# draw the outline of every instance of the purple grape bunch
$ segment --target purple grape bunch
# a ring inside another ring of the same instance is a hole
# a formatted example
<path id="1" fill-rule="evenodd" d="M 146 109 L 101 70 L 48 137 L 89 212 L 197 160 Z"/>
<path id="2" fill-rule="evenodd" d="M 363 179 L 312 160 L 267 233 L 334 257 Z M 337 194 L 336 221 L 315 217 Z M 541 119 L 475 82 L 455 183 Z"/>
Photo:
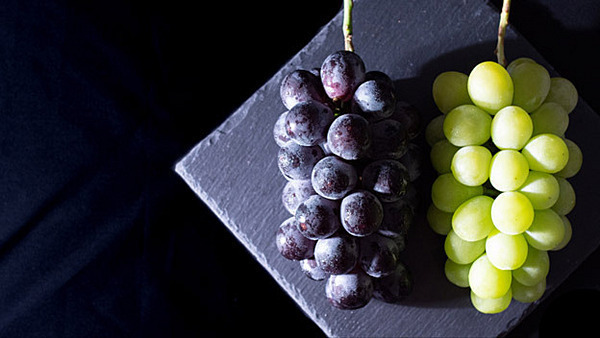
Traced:
<path id="1" fill-rule="evenodd" d="M 298 69 L 291 72 L 281 81 L 280 94 L 285 110 L 275 121 L 273 135 L 278 147 L 278 168 L 287 181 L 282 190 L 282 204 L 291 215 L 281 223 L 276 235 L 276 244 L 281 255 L 287 259 L 299 262 L 299 267 L 309 279 L 325 282 L 325 296 L 333 306 L 340 309 L 356 309 L 366 306 L 373 298 L 390 303 L 397 303 L 406 298 L 412 289 L 411 275 L 400 256 L 406 245 L 406 238 L 413 219 L 418 200 L 414 186 L 421 173 L 421 151 L 413 140 L 420 134 L 420 115 L 413 105 L 398 100 L 393 81 L 382 71 L 366 71 L 364 61 L 354 52 L 344 50 L 335 52 L 326 57 L 320 68 L 308 70 Z"/>

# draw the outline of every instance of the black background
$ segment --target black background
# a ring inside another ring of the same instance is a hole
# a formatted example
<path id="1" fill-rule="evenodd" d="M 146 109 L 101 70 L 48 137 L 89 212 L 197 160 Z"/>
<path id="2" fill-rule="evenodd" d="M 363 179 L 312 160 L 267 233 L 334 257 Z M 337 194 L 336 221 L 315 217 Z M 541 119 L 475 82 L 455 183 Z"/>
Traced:
<path id="1" fill-rule="evenodd" d="M 173 171 L 174 163 L 216 127 L 294 55 L 341 9 L 341 1 L 214 2 L 54 1 L 11 1 L 0 7 L 0 337 L 155 337 L 220 336 L 239 334 L 322 336 L 317 328 Z M 595 111 L 600 111 L 598 52 L 600 33 L 600 6 L 596 1 L 514 0 L 510 22 L 564 76 L 573 81 L 582 96 Z M 512 333 L 519 336 L 544 335 L 559 325 L 571 331 L 593 326 L 584 304 L 598 305 L 599 280 L 595 272 L 600 256 L 596 253 L 558 290 Z"/>

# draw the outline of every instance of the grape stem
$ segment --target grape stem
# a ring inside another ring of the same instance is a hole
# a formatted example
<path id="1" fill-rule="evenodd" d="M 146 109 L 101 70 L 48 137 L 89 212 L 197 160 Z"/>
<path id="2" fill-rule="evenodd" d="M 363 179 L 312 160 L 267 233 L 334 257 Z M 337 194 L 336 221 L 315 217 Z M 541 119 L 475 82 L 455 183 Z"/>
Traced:
<path id="1" fill-rule="evenodd" d="M 504 41 L 506 29 L 508 22 L 510 7 L 511 0 L 503 0 L 503 5 L 500 17 L 500 20 L 498 30 L 498 39 L 496 48 L 495 53 L 497 57 L 498 63 L 506 67 L 507 61 L 504 52 Z"/>
<path id="2" fill-rule="evenodd" d="M 343 31 L 345 46 L 346 51 L 354 52 L 354 48 L 352 40 L 352 18 L 353 0 L 344 0 L 344 10 L 343 27 Z"/>

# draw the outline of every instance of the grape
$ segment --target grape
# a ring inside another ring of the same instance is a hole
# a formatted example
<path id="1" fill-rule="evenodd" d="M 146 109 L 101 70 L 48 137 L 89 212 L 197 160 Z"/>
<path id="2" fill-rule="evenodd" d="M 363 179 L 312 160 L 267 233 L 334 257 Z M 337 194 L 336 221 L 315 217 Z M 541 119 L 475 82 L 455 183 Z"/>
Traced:
<path id="1" fill-rule="evenodd" d="M 329 128 L 327 135 L 327 141 L 328 149 L 334 154 L 346 160 L 354 160 L 362 158 L 365 154 L 371 142 L 371 137 L 369 128 L 369 124 L 366 119 L 359 115 L 355 114 L 345 114 L 338 117 L 334 120 Z"/>
<path id="2" fill-rule="evenodd" d="M 537 109 L 542 103 L 548 94 L 551 82 L 549 73 L 544 67 L 534 62 L 523 62 L 520 64 L 513 66 L 509 72 L 513 82 L 514 88 L 513 104 L 522 108 L 527 112 L 531 112 Z"/>
<path id="3" fill-rule="evenodd" d="M 550 173 L 554 173 L 558 172 L 564 168 L 568 162 L 569 152 L 566 144 L 559 136 L 545 133 L 537 135 L 531 138 L 527 144 L 523 148 L 522 153 L 526 158 L 530 168 L 532 170 L 540 171 Z"/>
<path id="4" fill-rule="evenodd" d="M 310 180 L 291 180 L 286 183 L 282 191 L 282 202 L 287 211 L 294 215 L 298 206 L 312 195 L 316 194 L 315 193 Z"/>
<path id="5" fill-rule="evenodd" d="M 323 280 L 328 277 L 328 274 L 321 269 L 314 258 L 307 258 L 299 261 L 301 269 L 306 276 L 312 280 L 319 281 Z"/>
<path id="6" fill-rule="evenodd" d="M 367 165 L 363 171 L 362 176 L 363 187 L 371 191 L 383 202 L 391 202 L 396 201 L 406 194 L 407 187 L 409 180 L 409 175 L 407 170 L 399 161 L 388 159 L 374 161 Z"/>
<path id="7" fill-rule="evenodd" d="M 576 143 L 569 139 L 563 139 L 567 147 L 569 155 L 568 154 L 568 159 L 567 163 L 564 168 L 560 171 L 556 173 L 556 175 L 565 178 L 570 178 L 576 175 L 580 171 L 582 164 L 583 160 L 582 156 L 582 151 Z"/>
<path id="8" fill-rule="evenodd" d="M 545 102 L 554 102 L 559 104 L 565 109 L 567 113 L 571 113 L 574 109 L 577 104 L 578 100 L 578 94 L 577 90 L 573 84 L 567 79 L 560 77 L 551 77 L 551 83 L 549 92 L 546 98 Z"/>
<path id="9" fill-rule="evenodd" d="M 412 205 L 404 198 L 394 202 L 382 203 L 383 213 L 383 218 L 380 226 L 378 230 L 379 234 L 389 237 L 396 238 L 406 236 L 414 218 L 414 213 Z"/>
<path id="10" fill-rule="evenodd" d="M 352 105 L 354 112 L 362 114 L 369 120 L 378 120 L 390 117 L 394 112 L 396 101 L 394 93 L 394 88 L 383 81 L 373 80 L 367 80 L 359 85 L 354 93 L 352 100 Z"/>
<path id="11" fill-rule="evenodd" d="M 468 75 L 454 71 L 447 71 L 439 74 L 434 81 L 432 91 L 434 102 L 440 111 L 445 114 L 451 110 L 461 105 L 468 104 L 473 104 L 468 94 L 467 85 Z"/>
<path id="12" fill-rule="evenodd" d="M 350 194 L 343 198 L 341 204 L 340 216 L 342 225 L 347 232 L 355 236 L 361 237 L 369 235 L 378 230 L 383 218 L 383 207 L 377 197 L 368 191 L 361 190 Z"/>
<path id="13" fill-rule="evenodd" d="M 444 249 L 447 257 L 456 263 L 461 264 L 467 264 L 476 260 L 485 250 L 485 239 L 474 241 L 466 241 L 462 239 L 452 230 L 451 230 L 446 237 L 444 244 Z"/>
<path id="14" fill-rule="evenodd" d="M 349 101 L 352 97 L 356 88 L 365 80 L 365 66 L 363 60 L 355 53 L 348 51 L 338 51 L 327 56 L 322 65 L 320 73 L 323 86 L 327 95 L 335 101 Z"/>
<path id="15" fill-rule="evenodd" d="M 285 123 L 288 136 L 297 143 L 304 146 L 313 146 L 318 145 L 326 140 L 328 126 L 333 121 L 334 117 L 332 110 L 323 104 L 316 101 L 309 101 L 299 103 L 290 109 L 286 117 Z"/>
<path id="16" fill-rule="evenodd" d="M 337 202 L 329 200 L 319 195 L 312 195 L 298 206 L 295 215 L 299 231 L 306 237 L 314 240 L 328 237 L 334 233 L 340 228 L 339 213 L 339 206 Z"/>
<path id="17" fill-rule="evenodd" d="M 483 194 L 483 188 L 479 186 L 472 187 L 464 185 L 457 181 L 451 173 L 447 173 L 438 176 L 432 185 L 431 198 L 436 207 L 441 210 L 447 212 L 453 212 L 465 201 L 472 197 Z"/>
<path id="18" fill-rule="evenodd" d="M 472 291 L 479 297 L 485 299 L 503 297 L 510 289 L 512 277 L 511 271 L 507 270 L 501 270 L 495 267 L 489 260 L 485 253 L 473 262 L 469 271 L 469 284 Z"/>
<path id="19" fill-rule="evenodd" d="M 444 121 L 446 116 L 444 115 L 439 115 L 432 119 L 427 125 L 425 131 L 425 138 L 427 143 L 432 146 L 439 141 L 446 139 L 443 128 Z"/>
<path id="20" fill-rule="evenodd" d="M 322 103 L 326 103 L 328 99 L 322 85 L 319 77 L 307 70 L 294 70 L 285 77 L 281 83 L 280 90 L 280 96 L 284 105 L 288 109 L 290 109 L 299 103 L 309 101 L 318 101 Z"/>
<path id="21" fill-rule="evenodd" d="M 529 245 L 526 261 L 521 265 L 522 266 L 512 271 L 513 279 L 524 285 L 531 286 L 536 285 L 546 278 L 549 272 L 550 266 L 549 256 L 547 251 L 537 249 Z"/>
<path id="22" fill-rule="evenodd" d="M 573 187 L 568 180 L 561 177 L 557 177 L 555 176 L 559 184 L 559 195 L 556 203 L 552 206 L 552 210 L 561 216 L 569 214 L 574 208 L 576 203 L 576 195 Z"/>
<path id="23" fill-rule="evenodd" d="M 396 269 L 398 262 L 400 251 L 397 243 L 392 239 L 376 234 L 372 235 L 360 239 L 360 255 L 359 262 L 360 266 L 364 272 L 373 277 L 378 278 L 384 277 L 392 274 Z"/>
<path id="24" fill-rule="evenodd" d="M 553 206 L 559 198 L 559 184 L 556 178 L 551 174 L 535 171 L 530 171 L 525 183 L 520 187 L 518 191 L 525 195 L 530 201 L 534 209 L 547 209 Z"/>
<path id="25" fill-rule="evenodd" d="M 565 226 L 560 216 L 551 209 L 547 209 L 543 210 L 536 210 L 535 213 L 534 219 L 530 227 L 526 230 L 524 234 L 527 241 L 531 246 L 539 250 L 551 250 L 561 243 L 565 235 Z"/>
<path id="26" fill-rule="evenodd" d="M 326 198 L 334 200 L 342 199 L 347 193 L 354 189 L 358 180 L 355 168 L 351 165 L 333 155 L 325 157 L 315 164 L 311 176 L 313 188 L 318 194 Z"/>
<path id="27" fill-rule="evenodd" d="M 531 117 L 533 124 L 533 135 L 537 135 L 545 133 L 551 133 L 560 136 L 564 135 L 569 125 L 569 117 L 567 112 L 559 104 L 552 102 L 547 102 L 531 113 Z"/>
<path id="28" fill-rule="evenodd" d="M 487 314 L 492 314 L 499 313 L 503 311 L 508 308 L 512 300 L 512 290 L 509 288 L 507 292 L 503 295 L 499 297 L 495 298 L 482 298 L 472 291 L 470 294 L 471 302 L 473 305 L 479 312 Z"/>
<path id="29" fill-rule="evenodd" d="M 421 174 L 421 167 L 423 155 L 422 149 L 415 143 L 409 143 L 407 149 L 406 153 L 400 158 L 399 162 L 404 165 L 407 170 L 408 176 L 408 182 L 414 182 L 419 178 Z"/>
<path id="30" fill-rule="evenodd" d="M 415 139 L 421 132 L 421 115 L 417 108 L 410 104 L 404 101 L 397 101 L 395 109 L 390 119 L 398 121 L 406 130 L 409 140 Z"/>
<path id="31" fill-rule="evenodd" d="M 514 89 L 512 80 L 505 68 L 496 62 L 486 61 L 475 66 L 469 75 L 467 85 L 469 95 L 473 103 L 484 110 L 493 115 L 502 108 L 511 104 L 513 100 Z"/>
<path id="32" fill-rule="evenodd" d="M 480 195 L 481 196 L 476 196 L 462 203 L 454 213 L 451 222 L 453 231 L 462 239 L 466 241 L 478 241 L 486 238 L 494 228 L 491 216 L 491 210 L 494 199 L 488 196 Z"/>
<path id="33" fill-rule="evenodd" d="M 519 268 L 526 260 L 528 249 L 528 244 L 523 234 L 509 235 L 493 229 L 488 236 L 485 244 L 485 248 L 489 261 L 496 267 L 502 270 L 513 270 Z"/>
<path id="34" fill-rule="evenodd" d="M 523 194 L 519 192 L 511 191 L 513 192 L 503 192 L 494 199 L 491 210 L 492 221 L 495 227 L 500 231 L 504 233 L 513 235 L 522 233 L 530 227 L 533 221 L 535 214 L 533 207 L 529 199 Z"/>
<path id="35" fill-rule="evenodd" d="M 359 253 L 359 247 L 355 238 L 342 232 L 337 232 L 337 233 L 327 238 L 317 240 L 314 249 L 314 259 L 316 260 L 317 264 L 324 272 L 332 274 L 343 274 L 348 272 L 354 268 L 358 261 Z"/>
<path id="36" fill-rule="evenodd" d="M 278 167 L 285 178 L 289 180 L 306 180 L 310 178 L 312 170 L 316 163 L 324 157 L 323 150 L 317 146 L 305 147 L 292 142 L 288 146 L 279 149 L 278 156 Z"/>
<path id="37" fill-rule="evenodd" d="M 526 57 L 520 57 L 510 62 L 506 68 L 509 74 L 512 73 L 513 69 L 517 66 L 522 64 L 523 63 L 531 63 L 538 64 L 533 59 Z"/>
<path id="38" fill-rule="evenodd" d="M 315 241 L 309 239 L 303 236 L 298 230 L 296 221 L 294 217 L 290 217 L 283 222 L 279 227 L 276 234 L 276 246 L 281 255 L 290 260 L 300 260 L 312 257 L 315 246 Z"/>
<path id="39" fill-rule="evenodd" d="M 483 145 L 490 137 L 490 132 L 492 117 L 483 110 L 473 105 L 463 105 L 453 109 L 445 115 L 443 123 L 443 132 L 445 137 L 453 144 L 460 147 L 470 145 Z"/>
<path id="40" fill-rule="evenodd" d="M 337 308 L 346 310 L 357 309 L 365 306 L 372 299 L 373 293 L 373 284 L 371 278 L 359 269 L 356 269 L 349 273 L 334 275 L 330 275 L 326 283 L 325 293 L 327 298 L 332 305 Z"/>
<path id="41" fill-rule="evenodd" d="M 512 293 L 512 297 L 516 300 L 522 303 L 529 303 L 534 302 L 542 297 L 546 289 L 546 279 L 542 280 L 541 282 L 537 284 L 532 286 L 528 286 L 524 285 L 513 279 L 511 287 Z"/>
<path id="42" fill-rule="evenodd" d="M 561 216 L 565 229 L 565 234 L 562 241 L 555 247 L 550 250 L 553 251 L 557 251 L 563 249 L 570 241 L 572 237 L 572 226 L 569 220 L 566 216 Z"/>
<path id="43" fill-rule="evenodd" d="M 491 137 L 494 145 L 500 149 L 507 149 L 520 150 L 525 145 L 532 135 L 533 131 L 533 124 L 532 119 L 526 111 L 516 106 L 508 106 L 498 111 L 492 120 L 491 127 Z"/>
<path id="44" fill-rule="evenodd" d="M 434 232 L 441 235 L 447 235 L 452 228 L 452 223 L 453 213 L 449 212 L 445 212 L 437 208 L 434 204 L 430 204 L 428 208 L 426 216 L 428 223 Z"/>
<path id="45" fill-rule="evenodd" d="M 446 278 L 453 284 L 459 287 L 464 288 L 469 287 L 468 276 L 469 270 L 471 266 L 471 263 L 467 264 L 459 264 L 449 259 L 447 259 L 445 263 L 444 270 Z"/>
<path id="46" fill-rule="evenodd" d="M 451 164 L 451 170 L 455 178 L 461 183 L 468 186 L 476 186 L 481 185 L 488 180 L 490 164 L 491 163 L 492 155 L 488 149 L 482 146 L 465 146 L 458 150 L 453 157 Z"/>
<path id="47" fill-rule="evenodd" d="M 451 165 L 453 158 L 455 154 L 460 148 L 454 145 L 447 140 L 443 139 L 435 143 L 432 147 L 430 153 L 430 157 L 431 163 L 433 167 L 437 173 L 442 174 L 447 173 L 451 171 Z"/>
<path id="48" fill-rule="evenodd" d="M 527 178 L 529 173 L 529 164 L 525 156 L 516 150 L 501 150 L 494 155 L 491 160 L 489 178 L 491 185 L 496 189 L 500 191 L 512 191 L 516 190 L 523 185 Z"/>
<path id="49" fill-rule="evenodd" d="M 274 125 L 273 132 L 273 136 L 276 143 L 279 147 L 284 147 L 288 145 L 293 140 L 288 136 L 285 124 L 285 120 L 287 116 L 288 112 L 287 111 L 280 114 Z"/>
<path id="50" fill-rule="evenodd" d="M 365 77 L 364 82 L 368 81 L 373 80 L 380 82 L 388 86 L 393 89 L 395 87 L 392 79 L 385 73 L 381 71 L 372 70 L 365 73 Z"/>
<path id="51" fill-rule="evenodd" d="M 402 262 L 398 262 L 396 269 L 391 275 L 385 277 L 373 279 L 374 288 L 373 297 L 388 303 L 396 303 L 403 300 L 411 293 L 413 286 L 413 280 L 410 272 Z"/>
<path id="52" fill-rule="evenodd" d="M 370 124 L 371 130 L 372 140 L 369 152 L 369 157 L 373 159 L 399 159 L 408 151 L 408 136 L 405 128 L 400 122 L 390 119 L 389 118 Z"/>

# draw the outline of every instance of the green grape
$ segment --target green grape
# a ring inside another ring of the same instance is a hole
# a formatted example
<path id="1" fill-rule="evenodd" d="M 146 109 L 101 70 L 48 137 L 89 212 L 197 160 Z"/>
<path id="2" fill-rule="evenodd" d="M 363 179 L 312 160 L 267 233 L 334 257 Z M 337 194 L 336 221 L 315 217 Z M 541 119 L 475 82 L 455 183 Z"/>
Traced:
<path id="1" fill-rule="evenodd" d="M 572 227 L 571 223 L 566 216 L 561 216 L 561 218 L 565 227 L 565 235 L 562 241 L 557 246 L 550 250 L 553 251 L 557 251 L 563 249 L 570 241 L 572 237 Z"/>
<path id="2" fill-rule="evenodd" d="M 537 284 L 530 286 L 524 285 L 513 279 L 511 287 L 512 293 L 512 297 L 516 300 L 522 303 L 529 303 L 534 302 L 542 297 L 546 289 L 546 279 L 543 280 Z"/>
<path id="3" fill-rule="evenodd" d="M 453 213 L 445 212 L 439 209 L 432 203 L 428 208 L 426 216 L 428 223 L 433 231 L 438 234 L 443 235 L 447 235 L 452 228 L 452 221 Z"/>
<path id="4" fill-rule="evenodd" d="M 432 146 L 430 153 L 430 157 L 432 165 L 436 172 L 440 174 L 447 173 L 451 171 L 451 165 L 454 155 L 460 148 L 452 144 L 444 138 L 444 139 L 437 142 Z"/>
<path id="5" fill-rule="evenodd" d="M 500 297 L 496 298 L 484 298 L 480 297 L 475 293 L 471 290 L 470 296 L 471 302 L 473 305 L 479 312 L 487 314 L 494 314 L 502 312 L 508 308 L 512 300 L 512 291 L 509 287 L 509 289 L 505 294 Z"/>
<path id="6" fill-rule="evenodd" d="M 443 126 L 445 115 L 438 115 L 430 121 L 427 125 L 425 129 L 425 138 L 427 143 L 432 146 L 439 141 L 445 139 L 443 130 Z"/>
<path id="7" fill-rule="evenodd" d="M 453 215 L 451 223 L 453 231 L 462 239 L 468 241 L 476 241 L 485 239 L 494 227 L 491 216 L 491 210 L 494 199 L 488 196 L 480 195 L 469 199 L 460 205 Z"/>
<path id="8" fill-rule="evenodd" d="M 513 270 L 519 268 L 526 260 L 528 249 L 528 245 L 526 239 L 522 234 L 508 235 L 494 229 L 489 234 L 485 244 L 486 250 L 485 248 L 489 260 L 494 266 L 502 270 Z"/>
<path id="9" fill-rule="evenodd" d="M 446 237 L 444 244 L 444 249 L 447 257 L 456 263 L 461 264 L 468 264 L 476 260 L 485 250 L 485 239 L 477 241 L 466 241 L 462 239 L 452 230 L 451 230 Z"/>
<path id="10" fill-rule="evenodd" d="M 491 210 L 491 215 L 493 223 L 498 230 L 506 234 L 514 235 L 522 233 L 530 227 L 533 221 L 535 213 L 532 205 L 529 199 L 523 194 L 519 192 L 503 192 L 494 199 Z"/>
<path id="11" fill-rule="evenodd" d="M 526 57 L 520 57 L 510 62 L 506 68 L 510 75 L 515 67 L 524 63 L 530 63 L 537 64 L 537 62 L 530 58 Z"/>
<path id="12" fill-rule="evenodd" d="M 551 209 L 546 209 L 544 210 L 536 210 L 535 213 L 534 219 L 531 225 L 524 233 L 526 239 L 529 244 L 536 249 L 545 251 L 550 250 L 558 246 L 564 238 L 565 234 L 565 226 L 560 216 Z"/>
<path id="13" fill-rule="evenodd" d="M 560 177 L 555 176 L 558 182 L 559 186 L 559 194 L 558 198 L 556 202 L 551 208 L 559 215 L 566 215 L 570 213 L 574 208 L 576 204 L 576 194 L 573 187 L 567 179 Z"/>
<path id="14" fill-rule="evenodd" d="M 552 77 L 551 82 L 550 89 L 546 98 L 544 102 L 554 102 L 560 104 L 568 113 L 572 112 L 577 104 L 578 100 L 578 93 L 576 88 L 573 83 L 566 79 L 561 77 Z"/>
<path id="15" fill-rule="evenodd" d="M 438 75 L 434 81 L 432 91 L 434 101 L 440 111 L 445 114 L 454 108 L 464 104 L 472 104 L 471 100 L 468 94 L 467 85 L 468 75 L 454 71 L 447 71 Z"/>
<path id="16" fill-rule="evenodd" d="M 499 191 L 513 191 L 519 188 L 527 179 L 529 172 L 529 165 L 527 159 L 520 152 L 510 149 L 498 151 L 491 159 L 489 179 L 492 186 Z"/>
<path id="17" fill-rule="evenodd" d="M 447 259 L 445 263 L 444 270 L 447 279 L 453 284 L 459 287 L 464 288 L 469 287 L 468 280 L 468 275 L 471 264 L 459 264 L 449 259 Z"/>
<path id="18" fill-rule="evenodd" d="M 432 185 L 431 194 L 433 204 L 439 209 L 443 211 L 452 213 L 465 201 L 472 197 L 483 194 L 483 188 L 480 186 L 471 187 L 462 184 L 455 179 L 452 173 L 447 173 L 438 176 Z"/>
<path id="19" fill-rule="evenodd" d="M 536 285 L 546 278 L 549 272 L 550 264 L 549 256 L 547 251 L 537 249 L 531 246 L 529 246 L 526 260 L 519 268 L 512 271 L 513 279 L 524 285 L 531 286 Z"/>
<path id="20" fill-rule="evenodd" d="M 472 263 L 469 273 L 469 285 L 471 289 L 478 297 L 486 299 L 503 297 L 510 289 L 512 274 L 510 270 L 501 270 L 495 267 L 489 260 L 486 253 L 484 253 Z"/>
<path id="21" fill-rule="evenodd" d="M 569 124 L 569 116 L 562 106 L 553 102 L 547 102 L 543 104 L 536 110 L 531 113 L 531 119 L 533 123 L 533 135 L 537 135 L 545 133 L 550 133 L 561 137 L 566 131 Z"/>
<path id="22" fill-rule="evenodd" d="M 476 186 L 481 185 L 488 180 L 490 163 L 492 156 L 491 152 L 486 148 L 482 146 L 466 146 L 459 149 L 454 156 L 451 163 L 451 170 L 455 178 L 461 183 L 470 186 Z"/>
<path id="23" fill-rule="evenodd" d="M 525 145 L 532 135 L 533 129 L 533 123 L 529 114 L 524 110 L 517 106 L 509 106 L 499 110 L 493 118 L 491 126 L 491 137 L 494 145 L 500 149 L 508 149 L 519 150 Z"/>
<path id="24" fill-rule="evenodd" d="M 576 143 L 569 139 L 564 138 L 564 141 L 567 147 L 569 154 L 567 163 L 564 168 L 560 171 L 556 173 L 556 175 L 565 178 L 570 178 L 576 175 L 580 170 L 582 165 L 583 159 L 582 151 Z"/>
<path id="25" fill-rule="evenodd" d="M 552 173 L 558 172 L 564 168 L 568 161 L 569 154 L 567 146 L 563 140 L 557 135 L 545 133 L 537 135 L 531 138 L 527 144 L 523 148 L 522 153 L 527 160 L 530 169 L 543 172 Z"/>
<path id="26" fill-rule="evenodd" d="M 481 63 L 474 67 L 469 76 L 467 85 L 469 94 L 474 104 L 493 115 L 502 108 L 511 104 L 513 100 L 514 89 L 512 80 L 509 74 L 504 67 L 497 63 L 491 61 L 487 61 Z"/>
<path id="27" fill-rule="evenodd" d="M 522 62 L 522 63 L 511 68 L 509 72 L 513 81 L 514 89 L 513 104 L 522 108 L 526 111 L 529 112 L 533 111 L 539 107 L 546 97 L 550 89 L 551 79 L 547 70 L 542 66 L 536 63 L 528 62 Z"/>
<path id="28" fill-rule="evenodd" d="M 470 145 L 482 145 L 490 138 L 491 116 L 481 109 L 473 105 L 462 105 L 453 109 L 445 115 L 443 126 L 443 131 L 445 138 L 455 145 L 460 147 Z"/>
<path id="29" fill-rule="evenodd" d="M 534 209 L 547 209 L 552 207 L 558 199 L 559 195 L 559 184 L 556 178 L 550 174 L 531 170 L 524 184 L 520 187 L 518 191 L 525 195 L 530 201 Z"/>

